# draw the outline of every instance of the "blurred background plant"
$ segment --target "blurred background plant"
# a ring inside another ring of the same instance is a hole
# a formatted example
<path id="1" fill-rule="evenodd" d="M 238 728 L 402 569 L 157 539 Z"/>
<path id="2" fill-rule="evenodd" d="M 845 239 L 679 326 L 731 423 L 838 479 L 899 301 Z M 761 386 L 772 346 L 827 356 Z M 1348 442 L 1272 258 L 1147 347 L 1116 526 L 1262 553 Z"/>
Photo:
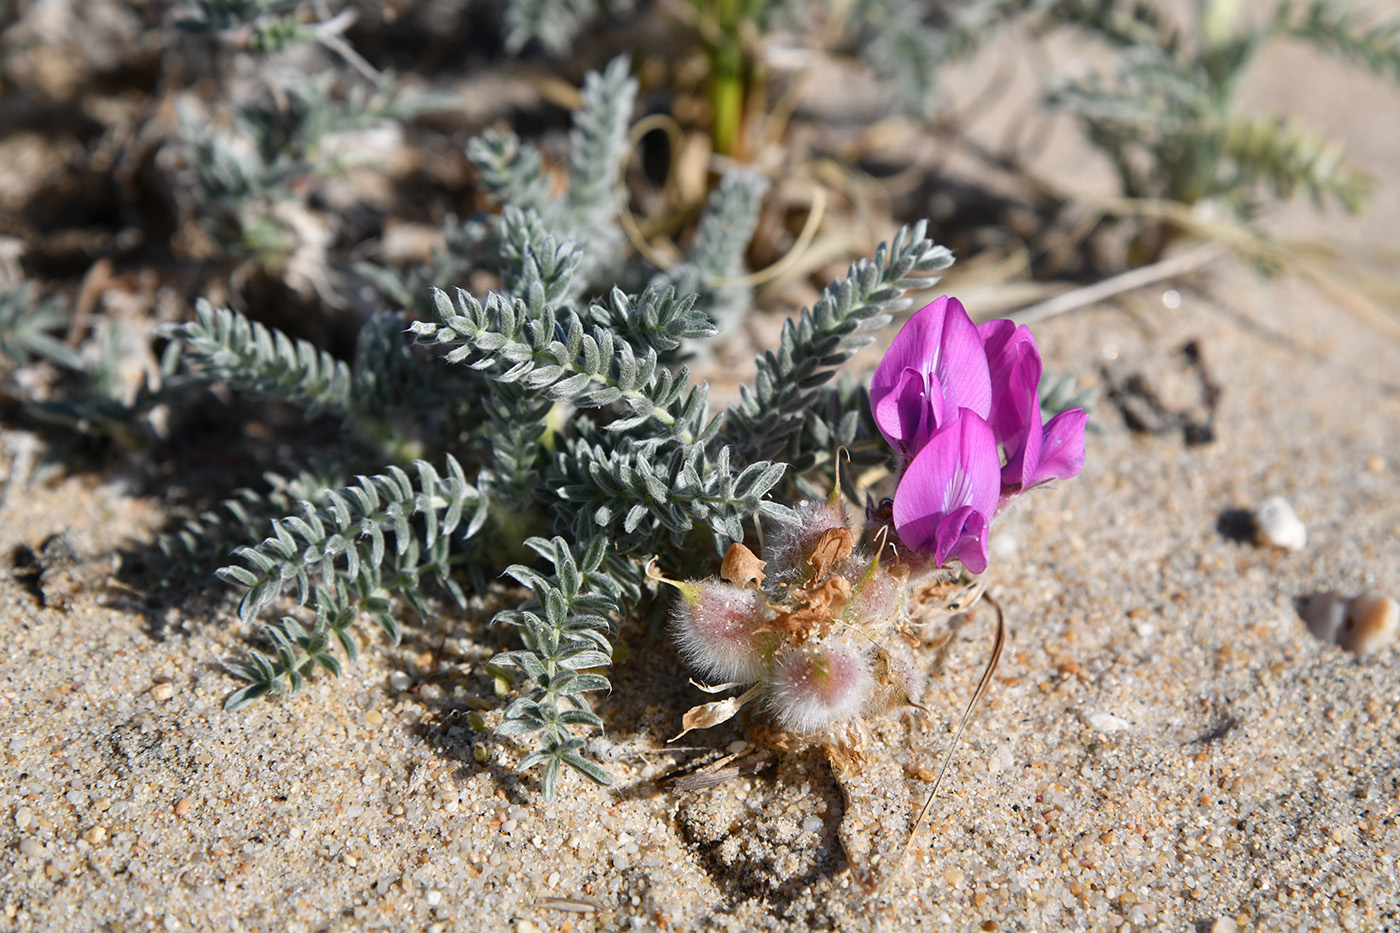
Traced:
<path id="1" fill-rule="evenodd" d="M 1263 46 L 1281 38 L 1302 41 L 1349 64 L 1400 81 L 1400 19 L 1372 20 L 1341 3 L 1318 0 L 1303 5 L 1290 1 L 1278 5 L 1272 16 L 1259 17 L 1236 0 L 1193 0 L 1193 17 L 1183 25 L 1174 22 L 1166 5 L 1148 2 L 1108 3 L 1097 0 L 1062 0 L 1041 11 L 1041 28 L 1065 26 L 1113 49 L 1112 65 L 1063 80 L 1050 94 L 1049 103 L 1076 116 L 1090 141 L 1112 159 L 1125 198 L 1174 202 L 1189 206 L 1213 203 L 1238 220 L 1251 221 L 1271 202 L 1305 194 L 1321 206 L 1330 199 L 1353 213 L 1365 206 L 1372 179 L 1346 161 L 1342 145 L 1308 129 L 1296 116 L 1245 111 L 1237 101 L 1248 69 Z M 1179 222 L 1157 215 L 1134 242 L 1130 262 L 1158 259 L 1174 233 L 1182 232 Z"/>

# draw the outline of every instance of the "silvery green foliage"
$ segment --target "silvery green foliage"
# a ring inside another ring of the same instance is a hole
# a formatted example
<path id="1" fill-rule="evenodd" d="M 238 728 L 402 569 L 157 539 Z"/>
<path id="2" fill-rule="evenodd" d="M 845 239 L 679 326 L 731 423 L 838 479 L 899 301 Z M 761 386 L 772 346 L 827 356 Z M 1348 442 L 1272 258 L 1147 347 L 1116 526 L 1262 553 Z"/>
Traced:
<path id="1" fill-rule="evenodd" d="M 570 240 L 577 244 L 587 278 L 609 269 L 608 263 L 617 264 L 623 235 L 617 223 L 617 179 L 626 152 L 628 129 L 639 85 L 629 74 L 627 58 L 619 56 L 601 72 L 589 72 L 581 92 L 583 106 L 576 112 L 570 138 L 567 191 L 555 193 L 538 148 L 509 132 L 490 130 L 470 142 L 467 157 L 479 173 L 481 186 L 492 203 L 533 214 L 540 229 L 546 229 L 561 240 Z"/>
<path id="2" fill-rule="evenodd" d="M 296 340 L 225 308 L 217 309 L 201 298 L 195 305 L 196 319 L 173 328 L 171 334 L 184 342 L 191 368 L 210 379 L 256 395 L 276 398 L 305 408 L 309 417 L 324 412 L 347 414 L 351 404 L 351 367 L 304 340 Z"/>
<path id="3" fill-rule="evenodd" d="M 234 313 L 201 304 L 193 321 L 172 330 L 196 375 L 346 421 L 360 457 L 377 450 L 389 465 L 345 484 L 237 498 L 169 548 L 176 557 L 199 553 L 202 530 L 221 535 L 233 519 L 259 531 L 218 574 L 245 590 L 239 616 L 251 622 L 290 594 L 303 609 L 265 626 L 271 652 L 255 652 L 229 669 L 247 684 L 227 700 L 235 708 L 260 696 L 297 689 L 315 668 L 336 673 L 356 649 L 350 627 L 365 614 L 397 640 L 396 599 L 424 614 L 429 580 L 457 602 L 503 570 L 533 595 L 497 618 L 517 630 L 522 646 L 496 658 L 497 667 L 514 673 L 520 693 L 506 710 L 500 731 L 539 742 L 523 765 L 542 765 L 544 791 L 552 796 L 563 768 L 605 784 L 608 774 L 582 756 L 583 731 L 600 725 L 586 695 L 605 689 L 617 619 L 648 598 L 644 568 L 654 559 L 670 566 L 688 561 L 706 535 L 720 554 L 754 516 L 789 522 L 793 512 L 775 496 L 792 463 L 813 464 L 852 437 L 852 418 L 836 404 L 813 407 L 833 372 L 926 274 L 949 264 L 948 252 L 926 240 L 922 226 L 904 230 L 785 330 L 782 345 L 759 362 L 760 382 L 727 417 L 710 412 L 706 391 L 677 360 L 678 348 L 716 333 L 710 309 L 663 277 L 638 292 L 619 286 L 598 292 L 589 275 L 620 264 L 620 240 L 598 236 L 613 219 L 611 181 L 621 160 L 632 87 L 617 64 L 591 81 L 575 131 L 570 194 L 549 196 L 532 149 L 518 146 L 490 178 L 504 209 L 471 244 L 474 266 L 502 283 L 496 292 L 433 291 L 433 321 L 415 321 L 405 337 L 403 317 L 377 316 L 363 327 L 351 364 Z M 715 218 L 702 221 L 691 261 L 705 273 L 738 269 L 762 183 L 735 175 L 714 202 Z M 473 149 L 505 152 L 498 135 Z M 298 500 L 272 517 L 265 505 Z"/>
<path id="4" fill-rule="evenodd" d="M 337 93 L 333 74 L 269 91 L 264 97 L 235 109 L 231 127 L 219 128 L 186 106 L 180 109 L 182 149 L 189 179 L 185 210 L 193 214 L 226 251 L 237 257 L 256 256 L 275 259 L 293 250 L 297 237 L 278 205 L 303 201 L 305 182 L 339 174 L 356 161 L 355 147 L 343 145 L 347 133 L 399 123 L 430 104 L 430 97 L 400 91 L 388 80 L 378 87 L 353 86 L 343 94 Z"/>
<path id="5" fill-rule="evenodd" d="M 396 589 L 423 615 L 427 614 L 418 583 L 421 576 L 432 576 L 461 603 L 463 596 L 450 574 L 448 559 L 453 532 L 462 527 L 461 537 L 470 538 L 483 526 L 489 504 L 467 480 L 460 463 L 448 454 L 445 477 L 424 459 L 412 462 L 417 481 L 397 465 L 374 477 L 358 476 L 354 484 L 326 493 L 321 507 L 303 500 L 293 514 L 272 522 L 272 533 L 258 545 L 235 550 L 241 564 L 221 568 L 219 577 L 247 588 L 239 607 L 240 618 L 249 622 L 294 584 L 299 604 L 304 605 L 314 596 L 348 606 L 347 599 L 371 615 L 398 641 L 398 624 L 388 612 L 388 596 Z"/>
<path id="6" fill-rule="evenodd" d="M 185 32 L 210 36 L 228 44 L 262 54 L 273 53 L 310 39 L 311 32 L 298 21 L 297 8 L 302 5 L 298 0 L 194 0 L 176 9 L 174 27 Z"/>
<path id="7" fill-rule="evenodd" d="M 829 284 L 814 308 L 785 323 L 779 346 L 761 355 L 754 387 L 742 386 L 740 401 L 730 413 L 725 434 L 750 458 L 780 457 L 789 462 L 800 462 L 810 451 L 804 449 L 804 426 L 817 414 L 811 405 L 836 369 L 875 338 L 869 333 L 889 323 L 892 313 L 909 305 L 904 295 L 914 287 L 930 287 L 930 274 L 948 268 L 954 260 L 950 251 L 928 240 L 924 221 L 900 231 L 890 244 L 881 244 L 873 258 L 853 262 L 846 277 Z"/>
<path id="8" fill-rule="evenodd" d="M 24 365 L 38 358 L 47 359 L 70 369 L 81 369 L 83 364 L 79 355 L 58 336 L 67 324 L 66 318 L 58 311 L 58 300 L 53 298 L 40 302 L 33 300 L 30 283 L 22 282 L 16 285 L 0 288 L 0 354 L 15 364 Z"/>
<path id="9" fill-rule="evenodd" d="M 317 506 L 322 504 L 328 492 L 344 485 L 346 477 L 333 467 L 321 465 L 286 476 L 272 471 L 264 475 L 266 490 L 241 489 L 215 506 L 184 522 L 178 530 L 159 536 L 158 545 L 166 561 L 162 583 L 164 587 L 179 587 L 196 584 L 211 574 L 235 548 L 259 541 L 271 531 L 272 521 L 293 512 L 298 502 L 308 501 Z"/>
<path id="10" fill-rule="evenodd" d="M 589 24 L 604 16 L 621 16 L 631 11 L 635 5 L 634 0 L 532 0 L 507 0 L 504 13 L 505 41 L 507 51 L 516 55 L 532 41 L 538 42 L 551 56 L 562 56 L 569 52 L 578 33 Z"/>
<path id="11" fill-rule="evenodd" d="M 602 564 L 609 543 L 604 536 L 592 536 L 576 557 L 564 538 L 556 536 L 551 540 L 532 538 L 525 543 L 554 568 L 548 575 L 524 565 L 513 565 L 505 571 L 533 594 L 517 609 L 504 611 L 496 619 L 517 629 L 524 648 L 499 654 L 492 663 L 519 671 L 530 683 L 506 709 L 497 734 L 509 736 L 536 735 L 539 747 L 520 762 L 521 769 L 543 765 L 542 782 L 546 799 L 553 799 L 561 767 L 568 767 L 600 785 L 613 783 L 608 772 L 579 754 L 585 741 L 574 733 L 579 729 L 602 728 L 602 721 L 591 709 L 584 694 L 611 689 L 607 678 L 594 670 L 610 666 L 623 589 Z"/>
<path id="12" fill-rule="evenodd" d="M 653 280 L 654 285 L 665 281 L 682 294 L 695 294 L 714 321 L 719 333 L 727 333 L 740 322 L 751 306 L 753 288 L 742 281 L 746 273 L 744 255 L 757 223 L 764 196 L 770 186 L 767 178 L 752 170 L 733 168 L 727 170 L 709 200 L 708 207 L 698 226 L 684 260 Z"/>
<path id="13" fill-rule="evenodd" d="M 760 361 L 761 382 L 731 415 L 732 434 L 709 411 L 704 386 L 693 385 L 684 366 L 662 359 L 683 341 L 709 336 L 714 327 L 693 300 L 664 286 L 584 304 L 571 298 L 579 251 L 524 221 L 520 243 L 504 245 L 501 278 L 511 291 L 484 295 L 436 293 L 437 323 L 415 322 L 410 331 L 436 357 L 393 364 L 474 372 L 478 378 L 437 384 L 470 387 L 476 430 L 441 437 L 446 473 L 422 460 L 308 496 L 219 574 L 245 590 L 239 616 L 251 621 L 289 591 L 316 612 L 313 624 L 288 616 L 266 628 L 273 653 L 256 653 L 229 669 L 248 683 L 228 700 L 232 707 L 300 684 L 314 668 L 339 671 L 338 652 L 354 659 L 353 620 L 366 613 L 396 640 L 395 596 L 426 612 L 422 585 L 431 579 L 456 600 L 463 596 L 452 567 L 463 560 L 479 568 L 490 557 L 470 545 L 489 526 L 497 549 L 523 543 L 555 566 L 549 575 L 520 562 L 508 572 L 535 593 L 531 601 L 499 618 L 518 629 L 524 646 L 498 659 L 524 679 L 501 728 L 510 735 L 537 734 L 541 747 L 525 761 L 543 766 L 548 793 L 564 766 L 602 782 L 607 774 L 580 757 L 578 729 L 597 724 L 583 694 L 606 688 L 614 614 L 643 596 L 643 568 L 651 559 L 683 560 L 700 528 L 711 533 L 717 553 L 743 535 L 743 522 L 754 515 L 789 521 L 791 510 L 771 497 L 790 465 L 760 453 L 766 445 L 808 463 L 853 439 L 859 420 L 836 404 L 812 407 L 834 369 L 865 339 L 859 332 L 886 321 L 915 277 L 948 265 L 948 253 L 924 238 L 922 228 L 905 229 L 871 261 L 859 262 L 786 332 L 779 350 Z M 177 330 L 197 370 L 311 408 L 364 419 L 371 404 L 395 404 L 397 392 L 349 391 L 371 351 L 346 368 L 281 335 L 205 307 L 197 319 Z M 403 353 L 373 321 L 360 345 L 395 360 Z"/>

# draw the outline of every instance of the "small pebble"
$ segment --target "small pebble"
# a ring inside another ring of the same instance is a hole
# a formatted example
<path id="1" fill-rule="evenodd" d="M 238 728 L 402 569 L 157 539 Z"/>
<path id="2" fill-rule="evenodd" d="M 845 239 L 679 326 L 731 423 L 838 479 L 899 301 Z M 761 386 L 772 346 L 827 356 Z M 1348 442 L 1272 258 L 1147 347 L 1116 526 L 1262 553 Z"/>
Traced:
<path id="1" fill-rule="evenodd" d="M 401 692 L 408 689 L 412 684 L 412 679 L 407 673 L 400 671 L 395 671 L 389 677 L 388 681 L 390 688 L 397 692 Z"/>
<path id="2" fill-rule="evenodd" d="M 1302 550 L 1307 544 L 1307 528 L 1298 517 L 1289 503 L 1282 496 L 1274 496 L 1265 501 L 1255 512 L 1255 541 L 1261 546 L 1270 546 L 1292 551 Z"/>
<path id="3" fill-rule="evenodd" d="M 174 806 L 174 812 L 176 816 L 183 817 L 187 815 L 192 808 L 194 803 L 193 799 L 189 797 L 185 797 L 176 802 Z"/>
<path id="4" fill-rule="evenodd" d="M 1132 724 L 1110 712 L 1099 710 L 1087 710 L 1080 714 L 1081 720 L 1090 727 L 1100 732 L 1109 733 L 1130 730 Z"/>
<path id="5" fill-rule="evenodd" d="M 19 848 L 20 853 L 27 858 L 34 859 L 40 858 L 44 853 L 44 846 L 37 840 L 31 837 L 27 837 L 20 841 Z"/>
<path id="6" fill-rule="evenodd" d="M 378 728 L 382 726 L 384 722 L 384 717 L 382 713 L 377 710 L 372 710 L 365 714 L 365 720 L 366 724 L 373 728 Z"/>
<path id="7" fill-rule="evenodd" d="M 516 923 L 516 933 L 540 933 L 539 927 L 531 921 L 522 919 Z"/>
<path id="8" fill-rule="evenodd" d="M 436 890 L 430 890 L 426 893 L 425 898 L 429 906 L 436 906 L 442 901 L 442 895 L 440 891 Z"/>
<path id="9" fill-rule="evenodd" d="M 1393 598 L 1371 590 L 1352 600 L 1340 632 L 1336 636 L 1337 643 L 1343 648 L 1361 656 L 1369 655 L 1393 643 L 1400 632 L 1400 604 Z"/>
<path id="10" fill-rule="evenodd" d="M 1345 620 L 1350 600 L 1339 592 L 1330 591 L 1310 596 L 1302 610 L 1301 615 L 1311 633 L 1318 639 L 1329 642 L 1334 641 Z"/>
<path id="11" fill-rule="evenodd" d="M 33 812 L 31 808 L 22 806 L 16 810 L 14 819 L 17 826 L 20 830 L 27 829 L 33 818 Z"/>
<path id="12" fill-rule="evenodd" d="M 104 827 L 98 826 L 94 826 L 82 834 L 81 838 L 90 844 L 97 845 L 105 841 L 107 837 L 107 833 Z"/>
<path id="13" fill-rule="evenodd" d="M 1216 918 L 1210 928 L 1211 933 L 1238 933 L 1238 925 L 1234 919 L 1227 917 Z"/>
<path id="14" fill-rule="evenodd" d="M 174 689 L 172 684 L 168 682 L 156 683 L 150 691 L 151 698 L 157 702 L 165 702 L 170 700 L 173 696 Z"/>
<path id="15" fill-rule="evenodd" d="M 810 815 L 803 820 L 802 828 L 805 832 L 813 834 L 818 833 L 824 825 L 822 820 L 818 817 L 814 815 Z"/>

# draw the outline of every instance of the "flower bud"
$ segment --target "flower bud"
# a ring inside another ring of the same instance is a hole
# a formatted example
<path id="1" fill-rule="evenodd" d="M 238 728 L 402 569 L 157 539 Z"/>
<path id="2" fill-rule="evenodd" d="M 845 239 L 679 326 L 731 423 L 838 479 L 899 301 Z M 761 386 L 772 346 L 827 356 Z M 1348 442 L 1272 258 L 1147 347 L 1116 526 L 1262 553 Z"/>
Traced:
<path id="1" fill-rule="evenodd" d="M 675 610 L 673 627 L 680 652 L 686 663 L 701 675 L 722 682 L 751 683 L 761 678 L 781 636 L 777 632 L 755 631 L 773 616 L 761 593 L 753 589 L 742 589 L 714 579 L 679 586 L 682 597 Z"/>
<path id="2" fill-rule="evenodd" d="M 817 732 L 839 721 L 856 717 L 864 711 L 873 689 L 874 683 L 868 660 L 863 653 L 839 639 L 828 639 L 791 648 L 777 656 L 769 688 L 769 707 L 776 720 L 784 729 L 799 733 Z"/>

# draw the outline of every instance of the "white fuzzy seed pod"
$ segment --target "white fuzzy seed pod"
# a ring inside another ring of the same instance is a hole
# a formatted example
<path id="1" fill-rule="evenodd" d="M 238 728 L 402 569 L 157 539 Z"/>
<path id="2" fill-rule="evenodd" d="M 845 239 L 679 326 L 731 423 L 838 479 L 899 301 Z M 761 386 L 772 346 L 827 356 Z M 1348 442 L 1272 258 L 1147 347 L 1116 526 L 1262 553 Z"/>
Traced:
<path id="1" fill-rule="evenodd" d="M 752 683 L 762 677 L 779 639 L 778 633 L 754 631 L 773 616 L 761 594 L 753 589 L 742 589 L 715 579 L 681 586 L 682 600 L 677 604 L 673 628 L 680 653 L 687 664 L 702 676 L 720 682 Z"/>
<path id="2" fill-rule="evenodd" d="M 873 691 L 874 681 L 869 662 L 863 653 L 839 639 L 829 638 L 823 641 L 790 648 L 776 657 L 768 695 L 769 708 L 781 727 L 797 734 L 818 732 L 838 722 L 856 717 L 864 712 Z"/>

